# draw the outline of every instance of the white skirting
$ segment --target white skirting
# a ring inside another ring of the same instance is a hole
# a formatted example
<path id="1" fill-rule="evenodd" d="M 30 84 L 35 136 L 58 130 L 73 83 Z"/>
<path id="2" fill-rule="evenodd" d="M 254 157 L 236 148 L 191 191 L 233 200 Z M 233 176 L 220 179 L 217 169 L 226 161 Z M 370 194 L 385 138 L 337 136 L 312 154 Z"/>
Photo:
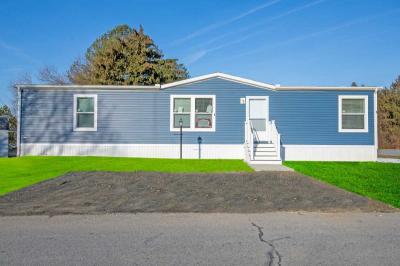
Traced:
<path id="1" fill-rule="evenodd" d="M 103 156 L 126 157 L 168 158 L 179 158 L 180 152 L 180 144 L 76 144 L 78 143 L 70 144 L 34 143 L 25 143 L 21 145 L 21 155 L 36 155 L 59 156 Z M 201 158 L 208 159 L 244 159 L 245 154 L 243 145 L 203 144 L 201 146 Z M 199 158 L 199 146 L 196 144 L 183 144 L 183 158 Z"/>
<path id="2" fill-rule="evenodd" d="M 282 156 L 285 161 L 377 161 L 377 148 L 373 145 L 283 145 Z"/>
<path id="3" fill-rule="evenodd" d="M 75 143 L 71 144 L 31 143 L 25 143 L 21 145 L 21 155 L 37 155 L 60 156 L 103 156 L 126 157 L 168 158 L 179 158 L 179 144 L 79 144 Z M 377 161 L 377 151 L 375 145 L 283 145 L 282 150 L 282 159 L 288 161 Z M 244 145 L 240 144 L 235 145 L 213 144 L 201 144 L 201 158 L 208 159 L 245 159 L 245 154 Z M 195 144 L 183 144 L 183 158 L 199 158 L 199 146 Z"/>

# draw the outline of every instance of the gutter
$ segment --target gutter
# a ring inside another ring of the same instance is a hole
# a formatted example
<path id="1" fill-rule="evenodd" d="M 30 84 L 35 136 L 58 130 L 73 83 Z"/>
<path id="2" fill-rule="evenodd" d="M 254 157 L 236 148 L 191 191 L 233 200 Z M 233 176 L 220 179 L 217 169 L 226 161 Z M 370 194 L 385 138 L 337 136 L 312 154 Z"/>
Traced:
<path id="1" fill-rule="evenodd" d="M 297 91 L 295 90 L 302 91 L 322 91 L 326 90 L 347 91 L 364 91 L 368 90 L 369 91 L 375 91 L 383 89 L 383 87 L 359 87 L 361 86 L 355 87 L 350 87 L 336 86 L 338 87 L 332 86 L 277 86 L 276 89 L 278 91 Z"/>
<path id="2" fill-rule="evenodd" d="M 330 86 L 282 86 L 278 84 L 274 85 L 256 81 L 227 74 L 218 72 L 209 74 L 183 80 L 173 82 L 161 85 L 160 84 L 150 85 L 75 85 L 71 84 L 65 85 L 56 85 L 24 84 L 19 84 L 19 88 L 36 89 L 70 89 L 90 91 L 91 90 L 112 90 L 131 91 L 133 90 L 139 92 L 158 91 L 174 87 L 196 83 L 214 78 L 218 78 L 255 87 L 273 91 L 311 91 L 315 90 L 322 91 L 335 90 L 342 91 L 340 90 L 357 91 L 361 91 L 381 89 L 383 87 L 350 87 L 342 86 L 338 87 Z"/>
<path id="3" fill-rule="evenodd" d="M 35 89 L 72 89 L 81 90 L 79 89 L 88 90 L 140 90 L 147 91 L 160 90 L 161 86 L 160 84 L 150 85 L 95 85 L 59 85 L 39 84 L 20 84 L 16 86 L 20 88 Z"/>
<path id="4" fill-rule="evenodd" d="M 157 84 L 153 86 L 133 86 L 111 85 L 56 85 L 22 84 L 17 86 L 22 90 L 23 88 L 27 89 L 48 90 L 63 90 L 98 91 L 124 91 L 147 92 L 159 92 L 166 89 L 187 84 L 179 84 L 172 86 L 168 84 L 161 85 Z M 384 87 L 347 87 L 321 86 L 284 86 L 276 85 L 272 87 L 267 88 L 252 84 L 242 82 L 238 82 L 243 84 L 256 87 L 273 91 L 338 91 L 371 91 L 382 90 Z"/>

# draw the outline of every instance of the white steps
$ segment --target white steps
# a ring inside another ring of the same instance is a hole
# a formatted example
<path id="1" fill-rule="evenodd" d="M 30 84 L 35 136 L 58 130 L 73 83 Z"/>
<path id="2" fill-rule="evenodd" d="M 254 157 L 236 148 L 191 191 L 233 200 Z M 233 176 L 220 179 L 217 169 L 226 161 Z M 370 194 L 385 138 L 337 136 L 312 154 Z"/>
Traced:
<path id="1" fill-rule="evenodd" d="M 251 163 L 268 164 L 281 164 L 281 160 L 275 144 L 273 143 L 254 143 L 254 153 L 253 160 L 251 160 Z"/>
<path id="2" fill-rule="evenodd" d="M 246 152 L 245 156 L 248 163 L 253 164 L 282 164 L 281 155 L 281 136 L 279 133 L 274 120 L 270 121 L 266 121 L 266 127 L 264 131 L 257 132 L 257 129 L 253 127 L 252 121 L 246 118 L 245 125 L 245 146 Z M 264 138 L 267 141 L 259 141 Z M 257 134 L 261 133 L 265 135 Z"/>

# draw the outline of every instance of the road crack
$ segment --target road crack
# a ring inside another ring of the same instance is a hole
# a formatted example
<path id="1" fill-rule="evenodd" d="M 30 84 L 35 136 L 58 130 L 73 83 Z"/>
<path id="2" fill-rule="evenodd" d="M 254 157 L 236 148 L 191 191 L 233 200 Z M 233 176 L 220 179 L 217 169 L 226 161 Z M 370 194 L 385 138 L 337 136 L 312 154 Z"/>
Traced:
<path id="1" fill-rule="evenodd" d="M 278 238 L 270 240 L 265 240 L 264 237 L 263 227 L 262 227 L 258 225 L 251 221 L 251 225 L 256 228 L 257 228 L 258 232 L 259 240 L 264 243 L 265 243 L 269 246 L 269 250 L 267 250 L 266 254 L 267 260 L 265 264 L 266 265 L 271 266 L 276 265 L 281 266 L 282 261 L 282 257 L 280 253 L 277 249 L 274 244 L 274 240 L 275 241 L 291 238 L 289 236 Z"/>

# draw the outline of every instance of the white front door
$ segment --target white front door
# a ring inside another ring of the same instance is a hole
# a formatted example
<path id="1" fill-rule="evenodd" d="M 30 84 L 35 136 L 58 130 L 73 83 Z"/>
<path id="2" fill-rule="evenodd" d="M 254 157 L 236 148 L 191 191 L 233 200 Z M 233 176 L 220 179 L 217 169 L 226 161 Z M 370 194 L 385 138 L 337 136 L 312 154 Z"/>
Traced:
<path id="1" fill-rule="evenodd" d="M 246 120 L 251 122 L 255 135 L 256 141 L 268 141 L 267 130 L 267 123 L 269 119 L 269 96 L 247 96 L 246 99 Z"/>

